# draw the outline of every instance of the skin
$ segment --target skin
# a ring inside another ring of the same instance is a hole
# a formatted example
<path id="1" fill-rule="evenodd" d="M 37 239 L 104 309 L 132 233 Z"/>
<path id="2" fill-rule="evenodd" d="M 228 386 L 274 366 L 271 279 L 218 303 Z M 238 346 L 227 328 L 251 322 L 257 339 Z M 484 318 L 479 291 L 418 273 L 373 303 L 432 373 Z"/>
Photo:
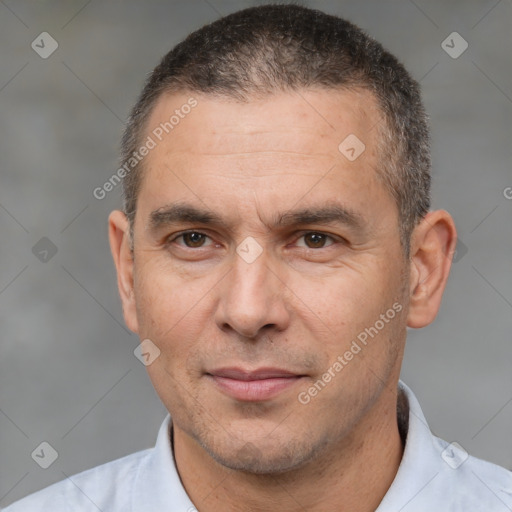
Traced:
<path id="1" fill-rule="evenodd" d="M 375 126 L 381 117 L 369 92 L 305 90 L 298 93 L 277 93 L 244 103 L 193 93 L 199 104 L 144 160 L 145 172 L 138 198 L 132 254 L 127 219 L 121 211 L 112 212 L 109 219 L 110 239 L 126 323 L 143 340 L 149 338 L 162 352 L 147 369 L 153 385 L 172 417 L 175 459 L 184 487 L 199 511 L 327 511 L 374 511 L 394 479 L 403 451 L 396 418 L 397 387 L 408 326 L 417 328 L 430 324 L 437 314 L 457 240 L 453 220 L 446 211 L 431 211 L 417 226 L 411 238 L 411 257 L 406 261 L 400 242 L 397 205 L 378 177 L 379 159 Z M 277 395 L 265 400 L 239 400 L 223 391 L 209 373 L 221 367 L 240 367 L 250 370 L 271 366 L 301 375 Z M 296 397 L 317 382 L 364 329 L 370 327 L 397 302 L 403 309 L 304 406 Z M 317 222 L 279 226 L 273 224 L 283 211 L 320 207 L 335 203 L 357 216 L 359 224 Z M 213 212 L 224 219 L 224 225 L 208 225 L 201 222 L 151 223 L 151 214 L 178 202 Z M 177 93 L 160 97 L 148 124 L 148 133 L 186 102 L 192 94 Z M 350 133 L 365 143 L 366 150 L 352 163 L 337 148 Z M 235 250 L 250 235 L 263 249 L 259 257 L 249 264 Z M 191 237 L 178 237 L 185 229 L 200 233 Z"/>

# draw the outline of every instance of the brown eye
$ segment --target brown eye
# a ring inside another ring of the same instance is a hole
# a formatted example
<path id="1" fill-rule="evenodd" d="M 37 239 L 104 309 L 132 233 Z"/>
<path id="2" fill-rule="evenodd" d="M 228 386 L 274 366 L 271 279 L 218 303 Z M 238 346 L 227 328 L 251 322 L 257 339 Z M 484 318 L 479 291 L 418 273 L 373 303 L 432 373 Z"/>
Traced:
<path id="1" fill-rule="evenodd" d="M 186 246 L 191 248 L 195 248 L 202 247 L 207 237 L 206 235 L 198 232 L 190 232 L 182 234 L 179 238 L 182 238 Z"/>
<path id="2" fill-rule="evenodd" d="M 320 233 L 311 232 L 313 233 L 308 233 L 303 235 L 307 248 L 321 248 L 325 247 L 326 241 L 331 238 L 327 235 Z"/>

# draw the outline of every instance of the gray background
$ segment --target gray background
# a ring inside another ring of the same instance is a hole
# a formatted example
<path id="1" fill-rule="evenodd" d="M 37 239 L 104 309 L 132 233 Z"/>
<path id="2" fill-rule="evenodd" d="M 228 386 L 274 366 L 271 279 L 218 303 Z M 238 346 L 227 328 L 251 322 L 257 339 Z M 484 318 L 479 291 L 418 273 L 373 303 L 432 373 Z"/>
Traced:
<path id="1" fill-rule="evenodd" d="M 91 193 L 117 170 L 117 148 L 124 120 L 146 76 L 162 55 L 192 30 L 227 13 L 260 2 L 211 0 L 175 1 L 4 1 L 0 2 L 0 170 L 0 326 L 0 505 L 4 506 L 29 493 L 79 471 L 152 445 L 166 411 L 154 392 L 142 364 L 132 354 L 139 340 L 124 327 L 107 238 L 107 214 L 121 203 L 118 188 L 100 202 Z M 416 393 L 434 432 L 449 441 L 455 440 L 473 454 L 512 469 L 512 322 L 512 202 L 503 192 L 512 185 L 511 159 L 512 79 L 511 62 L 512 0 L 468 1 L 305 1 L 303 3 L 353 20 L 398 56 L 422 85 L 433 132 L 433 206 L 446 208 L 454 215 L 462 242 L 437 322 L 421 331 L 410 331 L 402 377 Z M 55 463 L 44 471 L 31 459 L 31 452 L 44 440 L 60 453 Z M 50 32 L 60 46 L 48 59 L 42 59 L 30 46 L 42 31 Z M 451 58 L 440 45 L 451 32 L 458 31 L 470 46 L 458 59 Z M 58 250 L 47 262 L 39 260 L 31 249 L 43 237 L 49 238 Z"/>

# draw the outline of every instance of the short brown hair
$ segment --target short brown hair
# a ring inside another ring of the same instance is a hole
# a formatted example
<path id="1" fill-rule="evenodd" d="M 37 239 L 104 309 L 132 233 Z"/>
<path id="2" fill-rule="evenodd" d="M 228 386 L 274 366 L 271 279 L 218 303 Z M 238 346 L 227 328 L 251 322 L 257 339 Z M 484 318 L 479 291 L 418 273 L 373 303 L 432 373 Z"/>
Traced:
<path id="1" fill-rule="evenodd" d="M 245 9 L 222 18 L 192 33 L 168 53 L 150 75 L 132 111 L 122 139 L 122 160 L 127 161 L 140 144 L 147 128 L 147 122 L 157 100 L 165 92 L 189 91 L 248 101 L 251 97 L 265 95 L 277 91 L 290 91 L 309 88 L 340 89 L 357 88 L 370 91 L 377 100 L 384 120 L 379 127 L 379 142 L 382 165 L 379 175 L 395 199 L 398 209 L 401 242 L 408 258 L 410 235 L 418 221 L 427 213 L 430 206 L 430 144 L 427 117 L 421 100 L 419 84 L 413 79 L 397 59 L 355 25 L 341 18 L 300 6 L 289 5 L 267 5 Z M 124 210 L 133 227 L 141 179 L 142 166 L 138 164 L 123 179 Z"/>

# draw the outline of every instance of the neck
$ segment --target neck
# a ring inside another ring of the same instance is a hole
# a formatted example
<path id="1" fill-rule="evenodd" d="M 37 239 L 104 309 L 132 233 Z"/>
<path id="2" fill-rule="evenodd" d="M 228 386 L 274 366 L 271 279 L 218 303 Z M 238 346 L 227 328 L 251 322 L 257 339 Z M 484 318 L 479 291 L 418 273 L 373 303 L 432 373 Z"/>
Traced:
<path id="1" fill-rule="evenodd" d="M 318 512 L 330 509 L 342 512 L 374 512 L 394 480 L 403 454 L 403 447 L 398 427 L 396 410 L 397 394 L 386 390 L 373 406 L 354 428 L 350 434 L 334 445 L 329 444 L 323 453 L 300 468 L 283 473 L 270 475 L 252 474 L 232 470 L 217 463 L 195 441 L 179 428 L 173 427 L 175 459 L 182 482 L 188 494 L 200 512 L 255 512 L 279 509 L 283 512 L 296 512 L 305 510 Z"/>

